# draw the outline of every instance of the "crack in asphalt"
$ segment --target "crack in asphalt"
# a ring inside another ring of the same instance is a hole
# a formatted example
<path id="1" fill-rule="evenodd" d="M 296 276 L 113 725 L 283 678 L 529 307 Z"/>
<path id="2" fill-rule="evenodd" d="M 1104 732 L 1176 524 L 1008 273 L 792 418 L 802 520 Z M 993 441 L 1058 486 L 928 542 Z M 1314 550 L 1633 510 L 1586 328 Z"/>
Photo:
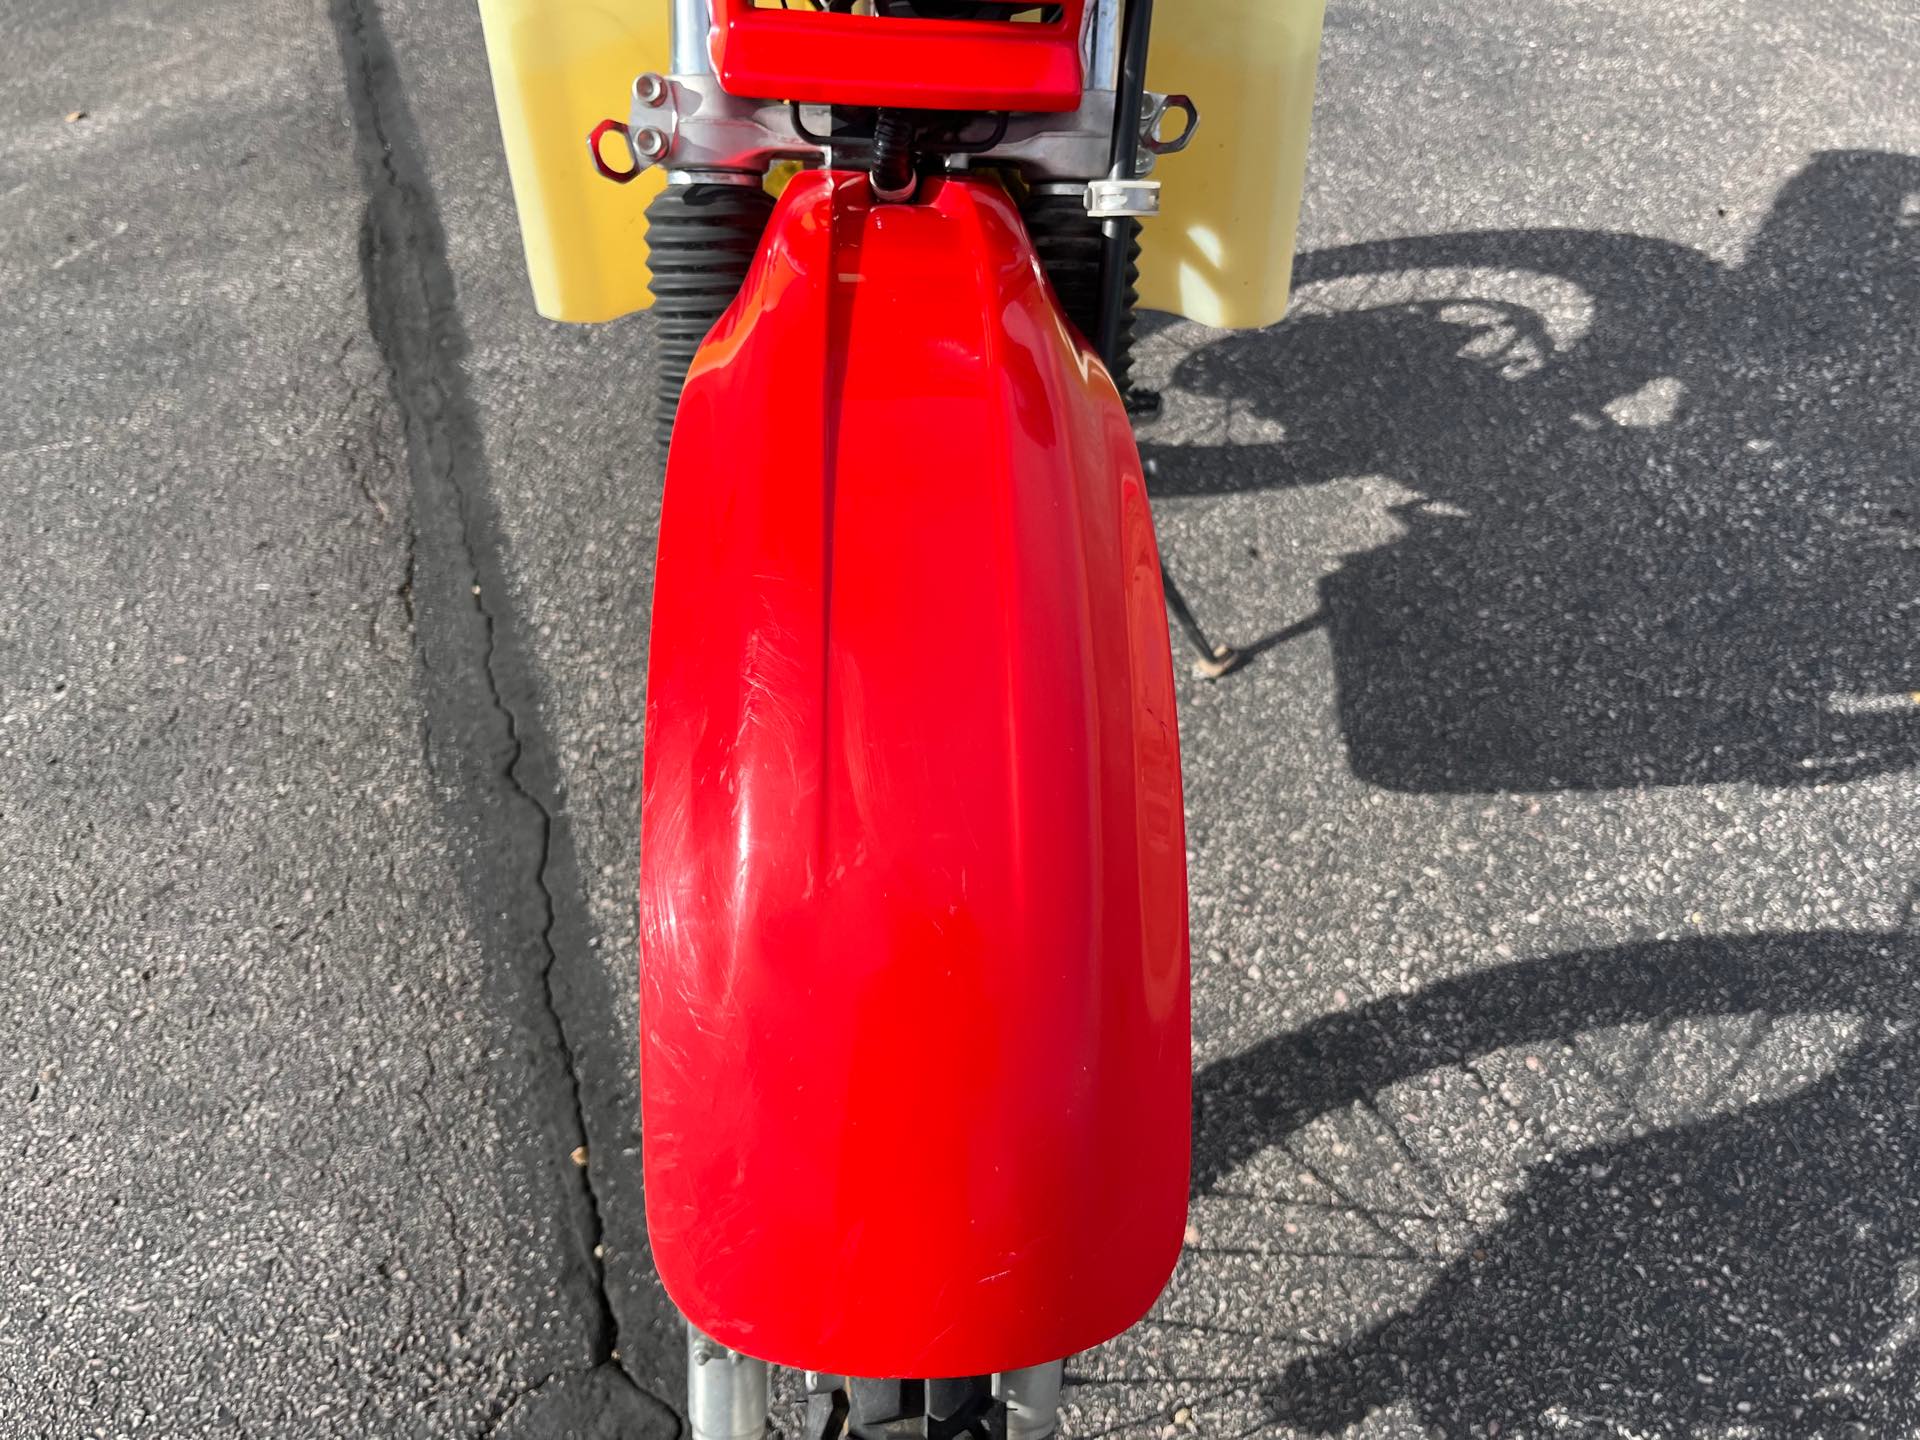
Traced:
<path id="1" fill-rule="evenodd" d="M 400 587 L 420 662 L 433 687 L 478 683 L 467 704 L 449 701 L 453 719 L 446 737 L 430 712 L 421 722 L 430 774 L 452 785 L 431 762 L 435 738 L 467 751 L 458 770 L 484 752 L 496 761 L 484 777 L 494 794 L 468 797 L 491 845 L 511 863 L 498 864 L 503 892 L 485 900 L 524 915 L 538 962 L 538 994 L 566 1090 L 550 1124 L 562 1153 L 573 1153 L 579 1270 L 586 1276 L 589 1362 L 583 1370 L 546 1376 L 492 1401 L 488 1430 L 554 1379 L 602 1371 L 672 1415 L 672 1408 L 626 1369 L 603 1257 L 604 1222 L 592 1172 L 587 1110 L 576 1052 L 560 994 L 555 879 L 558 794 L 555 763 L 539 742 L 532 678 L 503 635 L 511 629 L 506 583 L 485 482 L 485 460 L 460 364 L 467 347 L 443 233 L 417 135 L 376 0 L 331 0 L 367 204 L 360 255 L 370 333 L 383 361 L 399 416 L 415 499 L 406 530 L 406 578 Z M 422 571 L 430 566 L 451 571 L 423 584 Z"/>

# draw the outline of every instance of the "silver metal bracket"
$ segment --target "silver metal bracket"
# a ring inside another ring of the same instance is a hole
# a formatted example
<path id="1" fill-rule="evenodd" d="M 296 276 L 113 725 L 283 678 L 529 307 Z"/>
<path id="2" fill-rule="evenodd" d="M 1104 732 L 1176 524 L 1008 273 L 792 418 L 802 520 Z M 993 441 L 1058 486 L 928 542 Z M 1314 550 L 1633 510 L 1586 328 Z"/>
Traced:
<path id="1" fill-rule="evenodd" d="M 763 171 L 776 159 L 818 157 L 822 148 L 797 134 L 787 105 L 729 96 L 710 74 L 639 75 L 633 86 L 628 139 L 637 168 L 665 165 L 678 172 Z"/>
<path id="2" fill-rule="evenodd" d="M 1079 110 L 1062 114 L 1012 115 L 1006 138 L 984 157 L 998 163 L 1016 164 L 1034 182 L 1081 180 L 1104 174 L 1108 170 L 1115 98 L 1112 91 L 1085 90 Z"/>
<path id="3" fill-rule="evenodd" d="M 1107 178 L 1091 181 L 1085 188 L 1084 201 L 1088 216 L 1098 219 L 1149 217 L 1159 213 L 1160 182 L 1146 179 L 1125 180 Z"/>

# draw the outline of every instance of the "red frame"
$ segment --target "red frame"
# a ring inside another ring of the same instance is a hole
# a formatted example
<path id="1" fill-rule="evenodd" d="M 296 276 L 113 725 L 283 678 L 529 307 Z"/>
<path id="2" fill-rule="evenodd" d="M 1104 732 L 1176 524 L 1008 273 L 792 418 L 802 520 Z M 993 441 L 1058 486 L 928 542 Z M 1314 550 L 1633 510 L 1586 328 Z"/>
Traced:
<path id="1" fill-rule="evenodd" d="M 1061 17 L 1051 24 L 908 19 L 796 10 L 757 9 L 750 0 L 726 0 L 718 12 L 711 42 L 720 83 L 728 93 L 747 97 L 845 105 L 986 111 L 1062 112 L 1077 109 L 1084 87 L 1079 42 L 1085 0 L 1063 0 Z"/>

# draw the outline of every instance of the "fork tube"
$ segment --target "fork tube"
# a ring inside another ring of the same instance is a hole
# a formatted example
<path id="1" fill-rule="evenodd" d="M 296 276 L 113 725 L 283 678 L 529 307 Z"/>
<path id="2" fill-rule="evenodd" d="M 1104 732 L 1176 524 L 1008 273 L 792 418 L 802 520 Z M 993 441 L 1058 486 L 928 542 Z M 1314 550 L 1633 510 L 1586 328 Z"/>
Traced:
<path id="1" fill-rule="evenodd" d="M 1004 1373 L 996 1377 L 995 1392 L 1006 1404 L 1006 1440 L 1048 1440 L 1058 1429 L 1058 1413 L 1064 1362 L 1057 1362 Z"/>
<path id="2" fill-rule="evenodd" d="M 692 1440 L 765 1440 L 769 1429 L 770 1373 L 767 1363 L 733 1352 L 688 1325 L 688 1417 Z"/>
<path id="3" fill-rule="evenodd" d="M 1085 50 L 1086 89 L 1098 92 L 1113 92 L 1118 82 L 1122 0 L 1088 0 L 1086 15 L 1087 36 Z"/>
<path id="4" fill-rule="evenodd" d="M 673 0 L 670 21 L 672 73 L 679 75 L 711 75 L 713 71 L 709 42 L 712 25 L 711 0 Z"/>

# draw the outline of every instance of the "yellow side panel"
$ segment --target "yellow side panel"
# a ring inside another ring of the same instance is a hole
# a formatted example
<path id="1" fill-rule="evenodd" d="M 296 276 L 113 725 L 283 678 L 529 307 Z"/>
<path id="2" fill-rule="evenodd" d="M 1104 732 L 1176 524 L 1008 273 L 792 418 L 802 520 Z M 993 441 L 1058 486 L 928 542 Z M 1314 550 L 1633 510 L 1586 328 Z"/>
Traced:
<path id="1" fill-rule="evenodd" d="M 1162 183 L 1162 213 L 1144 224 L 1140 282 L 1141 304 L 1223 328 L 1254 328 L 1277 322 L 1285 313 L 1302 191 L 1325 0 L 1163 0 L 1156 7 L 1148 67 L 1149 88 L 1192 96 L 1203 118 L 1189 149 L 1161 159 L 1153 173 Z"/>
<path id="2" fill-rule="evenodd" d="M 651 305 L 645 261 L 645 206 L 664 184 L 664 171 L 656 166 L 631 184 L 619 185 L 599 175 L 589 159 L 587 135 L 602 118 L 626 119 L 633 79 L 646 71 L 667 72 L 670 58 L 667 0 L 479 0 L 508 164 L 536 306 L 548 318 L 574 322 L 602 322 Z M 611 163 L 626 163 L 616 136 L 604 147 Z"/>

